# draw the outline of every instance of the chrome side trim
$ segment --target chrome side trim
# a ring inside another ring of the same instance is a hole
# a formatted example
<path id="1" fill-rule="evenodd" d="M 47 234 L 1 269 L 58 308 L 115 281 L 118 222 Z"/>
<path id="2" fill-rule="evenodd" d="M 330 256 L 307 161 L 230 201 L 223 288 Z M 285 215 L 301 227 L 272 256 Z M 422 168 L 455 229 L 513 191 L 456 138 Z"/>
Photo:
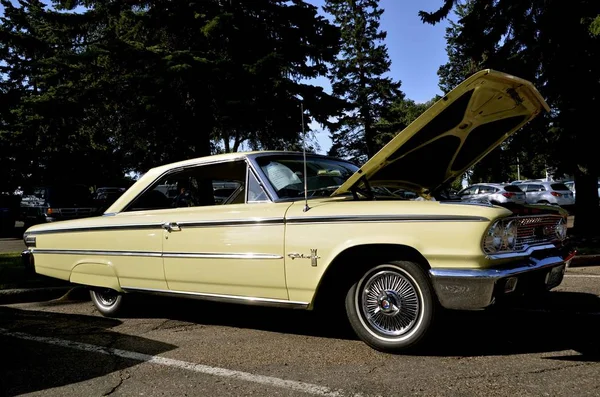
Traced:
<path id="1" fill-rule="evenodd" d="M 297 217 L 286 218 L 286 223 L 294 224 L 311 223 L 331 223 L 364 222 L 436 222 L 440 221 L 455 222 L 486 222 L 490 220 L 486 217 L 462 215 L 376 215 L 343 215 L 341 216 L 319 216 Z"/>
<path id="2" fill-rule="evenodd" d="M 268 298 L 264 298 L 230 295 L 192 292 L 172 290 L 151 289 L 125 286 L 121 286 L 122 289 L 127 292 L 137 292 L 148 293 L 167 296 L 182 297 L 186 297 L 218 302 L 233 303 L 237 303 L 253 305 L 280 307 L 286 307 L 302 309 L 308 308 L 309 304 L 308 302 L 304 302 L 284 300 Z"/>
<path id="3" fill-rule="evenodd" d="M 195 221 L 186 221 L 178 222 L 178 225 L 182 226 L 193 227 L 204 227 L 227 226 L 238 226 L 259 225 L 263 225 L 284 224 L 284 218 L 250 218 L 248 219 L 233 219 L 229 220 Z"/>
<path id="4" fill-rule="evenodd" d="M 80 250 L 58 249 L 31 249 L 32 253 L 43 254 L 85 255 L 114 256 L 127 256 L 150 257 L 183 258 L 221 259 L 283 259 L 283 256 L 275 254 L 255 253 L 187 253 L 173 252 L 139 251 L 119 251 L 97 250 Z"/>
<path id="5" fill-rule="evenodd" d="M 104 225 L 83 227 L 71 228 L 56 228 L 44 230 L 34 231 L 28 232 L 28 235 L 50 234 L 55 233 L 66 233 L 89 232 L 112 230 L 132 230 L 161 229 L 163 224 L 164 223 L 152 223 L 148 224 L 133 224 L 111 225 Z"/>
<path id="6" fill-rule="evenodd" d="M 283 259 L 283 256 L 274 254 L 254 253 L 192 253 L 170 252 L 165 252 L 161 255 L 166 258 L 192 258 L 215 259 Z"/>
<path id="7" fill-rule="evenodd" d="M 343 215 L 339 216 L 318 216 L 283 218 L 257 218 L 222 220 L 196 221 L 188 221 L 178 222 L 179 226 L 194 227 L 240 226 L 263 225 L 301 224 L 308 223 L 337 223 L 360 222 L 485 222 L 490 220 L 487 218 L 478 216 L 456 215 L 400 215 L 396 216 L 384 215 Z M 114 230 L 162 229 L 163 223 L 145 224 L 105 225 L 98 226 L 80 227 L 76 228 L 52 229 L 28 232 L 28 235 L 60 233 L 88 232 Z"/>
<path id="8" fill-rule="evenodd" d="M 76 255 L 88 255 L 111 256 L 125 256 L 148 257 L 162 257 L 162 252 L 142 251 L 115 251 L 93 250 L 49 249 L 32 249 L 31 251 L 35 254 L 53 254 Z"/>

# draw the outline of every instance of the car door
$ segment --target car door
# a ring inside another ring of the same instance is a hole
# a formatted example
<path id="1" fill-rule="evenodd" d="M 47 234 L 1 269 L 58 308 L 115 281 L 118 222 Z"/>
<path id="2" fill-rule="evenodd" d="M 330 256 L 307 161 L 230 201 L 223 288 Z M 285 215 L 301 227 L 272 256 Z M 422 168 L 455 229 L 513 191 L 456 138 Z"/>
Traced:
<path id="1" fill-rule="evenodd" d="M 459 192 L 459 197 L 460 197 L 462 201 L 468 201 L 472 199 L 477 192 L 477 186 L 471 186 Z"/>
<path id="2" fill-rule="evenodd" d="M 198 166 L 168 176 L 164 184 L 177 187 L 179 194 L 174 200 L 176 208 L 166 214 L 163 235 L 163 259 L 165 276 L 170 292 L 189 293 L 228 298 L 263 298 L 287 300 L 283 255 L 284 243 L 284 215 L 290 203 L 271 203 L 245 161 L 236 161 Z M 224 184 L 233 190 L 228 198 L 223 196 Z"/>
<path id="3" fill-rule="evenodd" d="M 485 185 L 480 185 L 477 192 L 476 199 L 478 201 L 490 201 L 491 195 L 496 189 L 493 187 Z"/>

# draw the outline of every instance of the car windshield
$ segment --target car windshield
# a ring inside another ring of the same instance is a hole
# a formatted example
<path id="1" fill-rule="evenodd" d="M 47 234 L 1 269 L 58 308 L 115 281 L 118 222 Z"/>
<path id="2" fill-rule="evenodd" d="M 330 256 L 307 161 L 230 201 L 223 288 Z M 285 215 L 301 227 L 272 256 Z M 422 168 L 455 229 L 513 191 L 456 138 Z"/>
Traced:
<path id="1" fill-rule="evenodd" d="M 564 191 L 569 190 L 567 186 L 565 184 L 561 183 L 555 183 L 550 185 L 553 190 L 560 191 Z"/>
<path id="2" fill-rule="evenodd" d="M 259 156 L 256 161 L 276 193 L 281 199 L 295 199 L 304 197 L 304 167 L 302 155 L 279 155 L 275 156 Z M 323 196 L 329 196 L 353 174 L 360 168 L 345 161 L 319 157 L 307 156 L 306 168 L 308 197 Z"/>

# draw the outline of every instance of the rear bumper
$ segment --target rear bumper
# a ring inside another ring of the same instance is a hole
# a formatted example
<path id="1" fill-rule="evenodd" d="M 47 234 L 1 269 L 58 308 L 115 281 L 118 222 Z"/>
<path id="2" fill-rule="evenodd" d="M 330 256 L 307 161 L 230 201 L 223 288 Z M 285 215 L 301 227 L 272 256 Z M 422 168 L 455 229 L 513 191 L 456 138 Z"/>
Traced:
<path id="1" fill-rule="evenodd" d="M 504 267 L 489 269 L 433 269 L 429 270 L 434 289 L 443 308 L 462 310 L 474 310 L 483 309 L 491 305 L 501 296 L 511 294 L 517 290 L 521 292 L 544 288 L 548 290 L 557 286 L 562 282 L 567 263 L 561 256 L 550 256 L 542 259 L 528 258 Z M 511 285 L 516 281 L 515 286 Z"/>
<path id="2" fill-rule="evenodd" d="M 35 273 L 35 269 L 34 258 L 32 252 L 28 249 L 23 251 L 22 250 L 21 256 L 22 264 L 27 272 L 32 274 Z"/>

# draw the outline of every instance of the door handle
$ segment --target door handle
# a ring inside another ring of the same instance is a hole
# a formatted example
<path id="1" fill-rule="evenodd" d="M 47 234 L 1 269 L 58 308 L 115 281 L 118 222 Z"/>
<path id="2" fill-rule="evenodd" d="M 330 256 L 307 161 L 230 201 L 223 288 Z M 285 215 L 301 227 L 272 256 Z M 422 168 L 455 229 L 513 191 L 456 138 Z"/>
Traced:
<path id="1" fill-rule="evenodd" d="M 181 229 L 177 222 L 167 222 L 162 225 L 163 229 L 164 229 L 169 232 L 178 231 L 182 230 Z"/>

